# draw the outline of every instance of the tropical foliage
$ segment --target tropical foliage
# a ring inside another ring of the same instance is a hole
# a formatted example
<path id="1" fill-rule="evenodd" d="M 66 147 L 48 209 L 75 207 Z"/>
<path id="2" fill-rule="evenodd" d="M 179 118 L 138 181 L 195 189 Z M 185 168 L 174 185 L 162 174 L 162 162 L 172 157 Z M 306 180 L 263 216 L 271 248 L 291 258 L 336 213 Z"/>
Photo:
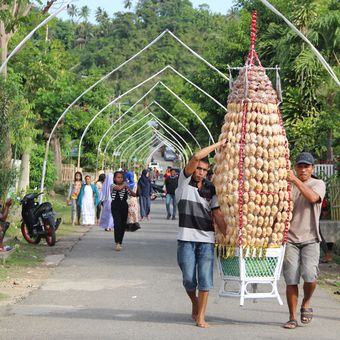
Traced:
<path id="1" fill-rule="evenodd" d="M 90 22 L 90 9 L 86 6 L 71 5 L 68 9 L 69 20 L 55 19 L 49 23 L 48 28 L 40 29 L 19 53 L 8 64 L 8 79 L 1 80 L 1 117 L 10 123 L 2 126 L 1 135 L 10 135 L 12 156 L 18 158 L 29 151 L 31 158 L 31 186 L 36 186 L 41 178 L 41 159 L 46 142 L 58 118 L 83 91 L 137 53 L 167 28 L 227 76 L 229 76 L 228 66 L 242 66 L 249 49 L 249 32 L 252 10 L 258 10 L 258 35 L 257 50 L 264 66 L 280 65 L 283 94 L 282 112 L 293 155 L 304 148 L 312 151 L 320 159 L 335 159 L 340 153 L 340 133 L 339 92 L 335 83 L 328 75 L 309 48 L 282 21 L 258 1 L 238 0 L 227 15 L 212 13 L 206 4 L 195 10 L 189 0 L 139 0 L 133 9 L 131 1 L 123 1 L 127 11 L 115 13 L 111 16 L 99 6 L 95 11 L 95 22 Z M 149 119 L 143 120 L 132 126 L 136 114 L 143 111 L 142 115 L 151 112 L 181 135 L 194 150 L 198 146 L 183 125 L 194 135 L 201 145 L 209 144 L 208 133 L 189 109 L 193 109 L 209 128 L 214 139 L 218 138 L 225 111 L 205 95 L 169 69 L 125 95 L 125 93 L 168 65 L 172 67 L 224 105 L 228 99 L 229 83 L 167 34 L 154 45 L 114 73 L 79 99 L 60 122 L 52 140 L 52 154 L 56 167 L 51 164 L 47 172 L 47 186 L 52 187 L 61 162 L 76 164 L 76 157 L 71 157 L 71 149 L 78 143 L 85 128 L 95 114 L 102 110 L 84 136 L 81 152 L 81 166 L 90 172 L 103 162 L 103 153 L 97 158 L 97 149 L 103 135 L 113 122 L 117 122 L 100 144 L 102 152 L 112 136 L 123 130 L 107 147 L 106 165 L 116 166 L 119 158 L 111 156 L 124 141 Z M 275 0 L 270 1 L 310 39 L 339 76 L 340 6 L 337 0 Z M 40 7 L 32 7 L 26 16 L 13 18 L 5 8 L 0 8 L 0 21 L 5 23 L 6 32 L 13 31 L 9 44 L 9 52 L 47 15 L 41 8 L 44 2 L 40 1 Z M 141 143 L 137 135 L 129 144 L 127 151 L 132 162 L 133 152 Z M 162 81 L 169 89 L 159 84 L 142 100 L 126 113 L 157 81 Z M 148 155 L 142 148 L 136 155 L 138 162 Z M 150 125 L 145 125 L 145 139 L 151 135 Z M 153 102 L 155 100 L 170 113 L 172 117 Z M 159 125 L 159 131 L 167 135 L 167 129 Z M 185 106 L 174 94 L 186 102 Z M 231 76 L 236 77 L 238 72 L 233 71 Z M 274 82 L 276 74 L 270 74 Z M 112 104 L 103 109 L 112 100 Z"/>

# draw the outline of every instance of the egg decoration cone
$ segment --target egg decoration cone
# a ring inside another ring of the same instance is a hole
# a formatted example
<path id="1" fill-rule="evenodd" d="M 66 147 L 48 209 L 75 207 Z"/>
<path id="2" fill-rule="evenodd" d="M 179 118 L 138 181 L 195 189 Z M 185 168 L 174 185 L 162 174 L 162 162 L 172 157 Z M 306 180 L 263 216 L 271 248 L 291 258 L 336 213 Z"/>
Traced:
<path id="1" fill-rule="evenodd" d="M 239 74 L 232 86 L 231 92 L 228 97 L 227 113 L 218 140 L 227 139 L 226 143 L 218 149 L 215 156 L 214 182 L 221 210 L 228 227 L 226 237 L 217 231 L 216 242 L 222 252 L 228 252 L 230 256 L 236 247 L 248 248 L 252 254 L 254 249 L 266 249 L 270 247 L 279 247 L 287 242 L 288 233 L 292 207 L 290 196 L 291 189 L 290 184 L 287 180 L 287 174 L 290 167 L 288 143 L 280 112 L 278 95 L 266 73 L 266 69 L 262 65 L 255 50 L 256 34 L 256 13 L 253 14 L 250 51 L 244 66 L 240 69 Z"/>

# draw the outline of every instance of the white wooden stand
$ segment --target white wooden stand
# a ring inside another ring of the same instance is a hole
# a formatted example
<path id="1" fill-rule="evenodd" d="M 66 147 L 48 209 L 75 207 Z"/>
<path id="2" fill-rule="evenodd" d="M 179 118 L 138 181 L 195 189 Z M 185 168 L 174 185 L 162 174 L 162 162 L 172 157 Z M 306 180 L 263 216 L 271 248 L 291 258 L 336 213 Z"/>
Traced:
<path id="1" fill-rule="evenodd" d="M 256 253 L 255 249 L 251 255 L 249 249 L 236 248 L 233 256 L 223 257 L 218 254 L 217 260 L 218 268 L 221 278 L 221 285 L 219 291 L 219 297 L 240 297 L 240 305 L 243 306 L 246 299 L 276 298 L 279 304 L 283 304 L 277 288 L 277 284 L 279 280 L 282 267 L 285 250 L 285 245 L 279 248 L 267 248 L 264 254 L 260 248 L 260 253 Z M 271 291 L 267 292 L 257 292 L 257 288 L 262 284 L 271 286 Z M 228 284 L 237 283 L 239 287 L 238 291 L 229 289 Z"/>

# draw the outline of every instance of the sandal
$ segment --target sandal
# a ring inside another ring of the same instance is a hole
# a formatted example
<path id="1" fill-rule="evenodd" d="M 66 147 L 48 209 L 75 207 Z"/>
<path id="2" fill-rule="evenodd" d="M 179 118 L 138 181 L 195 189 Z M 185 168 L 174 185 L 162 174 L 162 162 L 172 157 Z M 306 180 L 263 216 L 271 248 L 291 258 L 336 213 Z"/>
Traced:
<path id="1" fill-rule="evenodd" d="M 302 306 L 300 310 L 301 314 L 301 321 L 303 324 L 307 324 L 310 323 L 313 317 L 313 309 L 311 308 L 304 308 Z"/>
<path id="2" fill-rule="evenodd" d="M 297 320 L 293 319 L 291 320 L 290 320 L 284 324 L 283 328 L 288 329 L 295 329 L 298 325 Z"/>

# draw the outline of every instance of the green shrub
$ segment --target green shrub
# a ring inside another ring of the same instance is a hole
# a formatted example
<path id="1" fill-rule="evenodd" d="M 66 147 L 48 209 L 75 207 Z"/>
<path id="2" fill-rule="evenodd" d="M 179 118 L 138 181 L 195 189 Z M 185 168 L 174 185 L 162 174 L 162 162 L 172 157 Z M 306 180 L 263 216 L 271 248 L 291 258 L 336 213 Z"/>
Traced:
<path id="1" fill-rule="evenodd" d="M 45 151 L 45 145 L 41 144 L 36 144 L 32 151 L 30 162 L 30 186 L 33 190 L 33 188 L 40 188 L 41 179 L 42 175 L 42 170 Z M 49 152 L 48 160 L 45 177 L 45 189 L 50 190 L 52 189 L 55 182 L 57 178 L 56 170 L 54 164 L 54 160 L 53 153 Z"/>

